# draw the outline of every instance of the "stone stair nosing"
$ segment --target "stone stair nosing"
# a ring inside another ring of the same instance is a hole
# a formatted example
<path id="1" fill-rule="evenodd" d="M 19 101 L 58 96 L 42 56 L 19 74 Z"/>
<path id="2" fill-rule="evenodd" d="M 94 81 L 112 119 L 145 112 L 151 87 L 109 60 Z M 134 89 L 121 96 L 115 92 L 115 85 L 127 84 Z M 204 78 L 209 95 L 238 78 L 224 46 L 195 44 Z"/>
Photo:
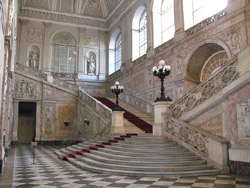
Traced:
<path id="1" fill-rule="evenodd" d="M 160 138 L 156 138 L 149 134 L 147 135 L 138 135 L 137 137 L 125 138 L 121 136 L 112 138 L 108 137 L 106 141 L 102 140 L 94 140 L 91 142 L 87 142 L 62 149 L 54 153 L 61 159 L 66 160 L 75 165 L 83 169 L 95 172 L 103 173 L 107 173 L 119 175 L 138 176 L 152 176 L 163 177 L 184 176 L 207 175 L 220 174 L 222 171 L 216 169 L 198 156 L 197 156 L 188 150 L 178 145 L 171 149 L 171 145 L 165 145 L 165 147 L 158 147 L 159 145 L 163 145 L 168 143 L 169 139 Z M 144 143 L 151 140 L 151 141 L 155 141 L 150 144 Z M 175 143 L 172 140 L 170 143 Z M 107 142 L 107 145 L 102 144 Z M 121 148 L 127 148 L 124 150 Z M 140 145 L 136 140 L 139 141 Z"/>

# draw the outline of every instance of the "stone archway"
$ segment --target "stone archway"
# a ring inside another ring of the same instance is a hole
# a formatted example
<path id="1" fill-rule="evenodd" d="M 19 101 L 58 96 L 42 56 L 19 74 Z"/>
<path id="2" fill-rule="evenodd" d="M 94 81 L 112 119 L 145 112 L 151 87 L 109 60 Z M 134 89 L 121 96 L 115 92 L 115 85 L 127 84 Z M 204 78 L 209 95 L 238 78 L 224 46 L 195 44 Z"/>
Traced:
<path id="1" fill-rule="evenodd" d="M 196 49 L 191 56 L 188 61 L 186 69 L 186 90 L 187 92 L 191 90 L 202 81 L 206 79 L 212 74 L 220 67 L 224 65 L 228 60 L 229 59 L 227 53 L 226 53 L 224 48 L 218 44 L 214 43 L 205 43 Z"/>

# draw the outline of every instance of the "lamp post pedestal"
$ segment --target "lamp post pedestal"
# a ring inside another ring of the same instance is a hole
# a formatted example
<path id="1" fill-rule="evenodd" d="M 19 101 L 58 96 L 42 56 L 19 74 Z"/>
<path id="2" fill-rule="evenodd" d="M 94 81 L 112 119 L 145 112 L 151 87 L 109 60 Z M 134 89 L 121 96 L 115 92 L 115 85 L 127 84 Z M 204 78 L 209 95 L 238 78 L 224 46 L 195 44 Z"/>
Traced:
<path id="1" fill-rule="evenodd" d="M 163 114 L 167 112 L 168 107 L 170 106 L 171 102 L 167 101 L 159 101 L 154 103 L 154 117 L 153 134 L 155 136 L 164 136 L 165 127 L 164 122 L 164 118 Z"/>
<path id="2" fill-rule="evenodd" d="M 123 134 L 125 133 L 124 124 L 124 115 L 125 111 L 112 111 L 112 133 L 115 134 Z"/>

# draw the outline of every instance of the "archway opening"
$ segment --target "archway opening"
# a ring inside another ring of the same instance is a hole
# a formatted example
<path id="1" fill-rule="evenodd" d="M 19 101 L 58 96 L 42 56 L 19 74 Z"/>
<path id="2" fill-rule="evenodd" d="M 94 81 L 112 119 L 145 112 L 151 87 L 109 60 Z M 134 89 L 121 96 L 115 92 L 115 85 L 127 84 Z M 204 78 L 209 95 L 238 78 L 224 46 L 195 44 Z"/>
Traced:
<path id="1" fill-rule="evenodd" d="M 213 43 L 206 43 L 199 47 L 192 55 L 189 60 L 187 64 L 186 73 L 186 92 L 190 91 L 191 90 L 197 85 L 201 82 L 208 78 L 213 74 L 221 67 L 226 63 L 228 62 L 229 58 L 224 48 L 221 46 L 217 44 Z"/>

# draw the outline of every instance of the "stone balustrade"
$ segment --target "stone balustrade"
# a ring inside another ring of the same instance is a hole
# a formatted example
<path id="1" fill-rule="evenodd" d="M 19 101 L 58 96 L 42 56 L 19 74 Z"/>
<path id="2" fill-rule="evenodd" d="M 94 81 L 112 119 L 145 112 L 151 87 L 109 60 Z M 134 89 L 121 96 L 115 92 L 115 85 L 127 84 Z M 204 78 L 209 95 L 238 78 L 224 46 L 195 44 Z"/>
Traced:
<path id="1" fill-rule="evenodd" d="M 89 135 L 85 137 L 91 138 L 100 137 L 109 135 L 111 131 L 112 111 L 112 110 L 104 105 L 99 101 L 81 89 L 79 89 L 78 104 L 78 122 L 83 125 L 84 119 L 87 119 L 90 123 L 89 127 L 90 131 L 88 131 L 85 129 L 86 131 Z"/>
<path id="2" fill-rule="evenodd" d="M 130 95 L 128 95 L 124 93 L 123 93 L 119 96 L 119 100 L 120 99 L 125 102 L 134 107 L 139 109 L 140 110 L 151 115 L 152 117 L 154 113 L 154 106 L 152 104 L 148 103 L 145 101 Z M 113 98 L 113 95 L 112 96 Z"/>
<path id="3" fill-rule="evenodd" d="M 237 56 L 227 63 L 215 73 L 206 80 L 201 83 L 196 87 L 181 98 L 173 103 L 169 108 L 169 113 L 174 117 L 178 118 L 182 116 L 182 115 L 200 105 L 207 99 L 216 94 L 224 88 L 229 85 L 234 81 L 239 78 L 238 64 L 238 60 Z"/>
<path id="4" fill-rule="evenodd" d="M 204 130 L 194 126 L 192 126 L 183 121 L 170 116 L 165 113 L 164 115 L 165 135 L 180 144 L 194 152 L 214 165 L 218 168 L 228 173 L 228 141 L 225 139 L 212 134 Z"/>

